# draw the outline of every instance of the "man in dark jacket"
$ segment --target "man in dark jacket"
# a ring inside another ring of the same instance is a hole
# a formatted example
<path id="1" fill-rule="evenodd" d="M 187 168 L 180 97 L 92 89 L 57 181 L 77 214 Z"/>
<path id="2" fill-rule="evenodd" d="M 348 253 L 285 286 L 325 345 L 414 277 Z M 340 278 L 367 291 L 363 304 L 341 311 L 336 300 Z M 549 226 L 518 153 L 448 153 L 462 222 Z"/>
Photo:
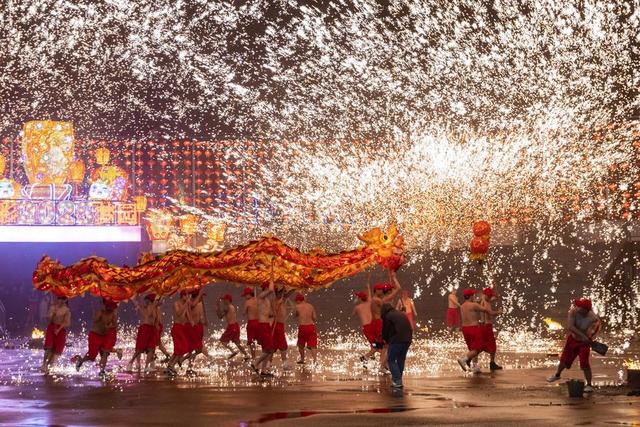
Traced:
<path id="1" fill-rule="evenodd" d="M 388 343 L 388 364 L 392 377 L 392 387 L 398 389 L 403 387 L 402 378 L 406 356 L 410 345 L 412 341 L 412 330 L 411 325 L 405 313 L 394 309 L 391 304 L 385 303 L 381 309 L 381 315 L 383 322 L 383 328 L 382 335 L 385 342 Z"/>

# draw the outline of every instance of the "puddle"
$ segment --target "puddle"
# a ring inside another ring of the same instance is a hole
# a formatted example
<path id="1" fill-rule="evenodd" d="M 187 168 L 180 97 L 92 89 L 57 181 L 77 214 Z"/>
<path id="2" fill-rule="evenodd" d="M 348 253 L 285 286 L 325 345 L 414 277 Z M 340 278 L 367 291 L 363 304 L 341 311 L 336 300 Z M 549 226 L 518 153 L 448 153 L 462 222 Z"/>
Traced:
<path id="1" fill-rule="evenodd" d="M 409 408 L 402 406 L 396 406 L 392 407 L 357 410 L 314 411 L 302 411 L 280 412 L 269 413 L 261 415 L 258 419 L 246 422 L 240 422 L 239 426 L 250 426 L 250 425 L 266 423 L 272 421 L 284 419 L 294 419 L 307 417 L 315 415 L 333 415 L 356 414 L 365 414 L 369 413 L 374 414 L 382 414 L 402 412 L 415 410 L 417 408 Z"/>

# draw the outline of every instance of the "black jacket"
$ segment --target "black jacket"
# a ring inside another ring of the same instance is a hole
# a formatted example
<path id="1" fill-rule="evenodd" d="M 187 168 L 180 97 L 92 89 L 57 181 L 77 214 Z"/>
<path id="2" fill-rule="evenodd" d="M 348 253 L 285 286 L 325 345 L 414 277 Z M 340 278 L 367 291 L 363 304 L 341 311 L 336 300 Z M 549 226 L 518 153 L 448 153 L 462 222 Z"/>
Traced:
<path id="1" fill-rule="evenodd" d="M 412 340 L 412 329 L 409 321 L 405 313 L 394 309 L 390 304 L 386 303 L 381 307 L 381 315 L 383 322 L 382 336 L 385 341 L 390 344 L 397 343 L 410 343 Z"/>

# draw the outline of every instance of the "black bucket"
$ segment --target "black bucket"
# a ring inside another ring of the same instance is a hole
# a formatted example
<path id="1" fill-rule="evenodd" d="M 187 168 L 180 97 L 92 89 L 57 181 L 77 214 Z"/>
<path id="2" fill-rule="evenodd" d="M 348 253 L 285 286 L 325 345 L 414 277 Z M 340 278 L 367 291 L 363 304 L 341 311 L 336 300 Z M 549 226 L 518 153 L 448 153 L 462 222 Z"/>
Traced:
<path id="1" fill-rule="evenodd" d="M 568 387 L 569 397 L 576 398 L 582 398 L 584 392 L 585 382 L 581 380 L 570 380 L 566 382 L 566 383 Z"/>

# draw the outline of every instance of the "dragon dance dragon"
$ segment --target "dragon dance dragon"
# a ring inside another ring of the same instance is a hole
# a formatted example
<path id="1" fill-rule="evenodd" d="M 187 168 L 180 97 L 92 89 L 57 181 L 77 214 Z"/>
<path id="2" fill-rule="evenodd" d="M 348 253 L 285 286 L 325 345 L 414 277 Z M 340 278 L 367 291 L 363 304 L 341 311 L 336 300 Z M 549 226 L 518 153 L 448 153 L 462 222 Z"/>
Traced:
<path id="1" fill-rule="evenodd" d="M 154 257 L 148 254 L 134 267 L 110 265 L 104 258 L 94 256 L 83 259 L 67 267 L 45 255 L 39 262 L 33 274 L 33 284 L 36 289 L 70 298 L 88 293 L 117 301 L 122 301 L 147 292 L 152 292 L 159 296 L 167 296 L 181 290 L 192 290 L 213 282 L 220 281 L 251 285 L 260 285 L 273 280 L 288 289 L 311 290 L 326 287 L 338 280 L 366 270 L 377 263 L 385 268 L 397 270 L 404 261 L 404 239 L 393 224 L 386 232 L 379 228 L 372 229 L 357 237 L 365 244 L 355 249 L 327 255 L 321 248 L 305 253 L 287 245 L 277 238 L 268 236 L 241 246 L 219 252 L 203 253 L 175 250 Z"/>

